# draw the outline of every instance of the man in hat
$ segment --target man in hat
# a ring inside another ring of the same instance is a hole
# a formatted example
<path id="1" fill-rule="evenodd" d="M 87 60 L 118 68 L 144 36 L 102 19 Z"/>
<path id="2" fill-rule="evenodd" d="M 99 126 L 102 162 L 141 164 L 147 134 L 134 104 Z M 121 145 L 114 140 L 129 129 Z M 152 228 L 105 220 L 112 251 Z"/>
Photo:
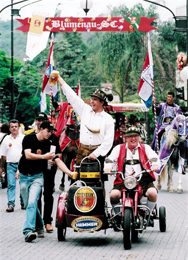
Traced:
<path id="1" fill-rule="evenodd" d="M 55 182 L 55 177 L 57 169 L 57 166 L 55 162 L 51 162 L 51 166 L 47 168 L 43 168 L 44 185 L 43 188 L 43 197 L 44 203 L 43 218 L 45 226 L 47 232 L 52 232 L 53 230 L 52 222 L 53 220 L 52 215 L 54 198 L 53 197 Z M 35 123 L 37 127 L 32 133 L 30 131 L 30 134 L 39 133 L 40 131 L 40 127 L 43 122 L 48 121 L 47 115 L 43 112 L 39 112 L 36 116 L 35 119 Z M 61 158 L 62 155 L 57 136 L 53 133 L 52 133 L 49 138 L 50 144 L 56 147 L 55 153 Z M 41 214 L 42 211 L 42 191 L 40 197 L 38 201 L 38 207 Z"/>
<path id="2" fill-rule="evenodd" d="M 22 147 L 22 155 L 18 165 L 19 173 L 20 190 L 24 203 L 26 210 L 26 218 L 23 229 L 23 233 L 25 237 L 25 242 L 30 242 L 36 238 L 36 232 L 38 233 L 38 237 L 44 237 L 44 226 L 43 221 L 38 208 L 37 204 L 42 188 L 44 181 L 43 176 L 43 172 L 47 165 L 47 160 L 55 160 L 59 168 L 66 173 L 72 178 L 72 173 L 65 165 L 60 159 L 59 156 L 54 154 L 54 152 L 49 152 L 50 150 L 51 143 L 49 139 L 53 131 L 57 131 L 54 128 L 52 123 L 48 121 L 44 121 L 40 126 L 39 133 L 35 134 L 26 135 L 23 140 Z"/>
<path id="3" fill-rule="evenodd" d="M 58 80 L 62 87 L 63 92 L 66 96 L 68 101 L 72 106 L 75 112 L 77 112 L 81 119 L 80 132 L 80 146 L 79 146 L 76 158 L 76 164 L 79 165 L 83 157 L 88 156 L 92 160 L 99 159 L 101 163 L 101 169 L 103 169 L 104 162 L 104 158 L 111 148 L 113 144 L 114 136 L 114 125 L 113 118 L 109 114 L 104 111 L 103 106 L 107 106 L 107 100 L 110 101 L 113 99 L 112 95 L 108 95 L 104 92 L 98 89 L 92 94 L 90 100 L 91 106 L 85 103 L 63 79 L 59 76 Z M 107 175 L 101 174 L 101 179 L 103 183 L 108 179 Z"/>
<path id="4" fill-rule="evenodd" d="M 32 124 L 36 126 L 34 127 L 33 128 L 28 130 L 24 132 L 25 135 L 36 132 L 37 134 L 39 131 L 40 126 L 43 121 L 47 121 L 48 120 L 47 116 L 44 112 L 40 112 L 36 115 L 35 119 L 34 124 Z"/>
<path id="5" fill-rule="evenodd" d="M 157 126 L 158 132 L 158 142 L 160 148 L 160 141 L 162 136 L 165 131 L 165 129 L 178 114 L 182 114 L 181 108 L 176 104 L 174 102 L 174 92 L 169 91 L 167 95 L 167 101 L 164 103 L 160 103 L 156 108 L 156 112 L 158 116 Z M 156 133 L 156 129 L 154 132 L 153 142 L 152 140 L 151 146 L 156 152 L 157 150 Z M 151 101 L 156 102 L 156 98 L 154 96 Z M 153 109 L 154 111 L 154 106 Z"/>
<path id="6" fill-rule="evenodd" d="M 117 164 L 118 171 L 124 173 L 125 176 L 137 174 L 144 169 L 151 171 L 148 173 L 144 173 L 139 183 L 142 187 L 143 191 L 143 195 L 148 198 L 147 202 L 147 206 L 148 206 L 151 213 L 157 201 L 157 190 L 153 183 L 155 180 L 155 176 L 153 172 L 159 169 L 160 165 L 160 161 L 157 154 L 152 150 L 150 146 L 146 144 L 142 144 L 139 142 L 140 134 L 139 129 L 133 126 L 128 128 L 125 135 L 126 141 L 124 144 L 121 144 L 114 147 L 111 153 L 108 157 L 109 160 L 105 163 L 104 170 L 106 173 L 110 173 L 114 166 L 114 162 L 116 166 Z M 114 182 L 114 186 L 111 192 L 110 197 L 111 203 L 113 207 L 120 204 L 119 200 L 121 197 L 121 190 L 123 186 L 123 180 L 118 173 Z M 119 208 L 117 207 L 113 209 L 115 209 L 116 215 L 119 211 Z M 150 225 L 154 225 L 152 219 Z"/>

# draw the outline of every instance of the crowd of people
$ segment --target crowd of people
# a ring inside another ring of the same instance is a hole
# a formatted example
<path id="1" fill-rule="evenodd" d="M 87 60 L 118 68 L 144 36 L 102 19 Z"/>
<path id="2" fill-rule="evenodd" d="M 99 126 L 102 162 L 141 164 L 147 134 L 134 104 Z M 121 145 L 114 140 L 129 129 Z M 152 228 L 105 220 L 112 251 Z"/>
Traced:
<path id="1" fill-rule="evenodd" d="M 15 205 L 16 179 L 19 179 L 20 191 L 20 201 L 21 209 L 26 210 L 26 217 L 23 228 L 23 233 L 25 238 L 25 242 L 30 242 L 38 237 L 44 238 L 44 227 L 47 232 L 52 232 L 53 228 L 52 224 L 53 196 L 55 179 L 55 175 L 58 168 L 64 172 L 71 178 L 73 174 L 61 160 L 61 151 L 58 139 L 55 133 L 55 115 L 53 112 L 53 122 L 50 122 L 48 117 L 44 112 L 39 112 L 35 118 L 35 128 L 29 131 L 23 133 L 19 132 L 20 126 L 19 120 L 11 119 L 9 124 L 1 124 L 0 143 L 1 144 L 0 151 L 1 160 L 0 169 L 0 176 L 3 172 L 7 173 L 7 207 L 6 211 L 9 213 L 14 212 Z M 98 158 L 101 163 L 101 177 L 102 187 L 107 179 L 107 174 L 103 173 L 112 171 L 112 163 L 105 163 L 105 156 L 111 151 L 108 157 L 117 164 L 117 168 L 126 175 L 146 169 L 151 169 L 150 173 L 142 178 L 140 183 L 144 190 L 144 194 L 148 199 L 148 206 L 152 212 L 157 200 L 157 190 L 153 183 L 155 179 L 154 173 L 160 166 L 160 162 L 158 156 L 150 146 L 141 141 L 137 118 L 132 118 L 131 126 L 124 128 L 125 134 L 125 139 L 122 144 L 118 144 L 111 150 L 113 145 L 115 129 L 114 121 L 110 114 L 104 111 L 103 106 L 104 108 L 113 97 L 98 89 L 91 95 L 90 105 L 86 104 L 59 75 L 58 80 L 65 95 L 68 101 L 81 118 L 80 133 L 80 143 L 76 158 L 76 163 L 78 166 L 83 157 L 88 156 L 89 159 L 94 160 Z M 121 193 L 122 181 L 117 174 L 110 196 L 112 206 L 119 204 Z M 169 114 L 168 110 L 174 108 L 170 116 L 175 116 L 175 114 L 181 112 L 174 103 L 170 103 L 168 97 L 166 105 L 160 106 L 164 119 Z M 42 211 L 42 189 L 43 193 L 44 205 Z M 148 160 L 152 160 L 149 165 Z M 43 218 L 41 215 L 43 211 Z"/>

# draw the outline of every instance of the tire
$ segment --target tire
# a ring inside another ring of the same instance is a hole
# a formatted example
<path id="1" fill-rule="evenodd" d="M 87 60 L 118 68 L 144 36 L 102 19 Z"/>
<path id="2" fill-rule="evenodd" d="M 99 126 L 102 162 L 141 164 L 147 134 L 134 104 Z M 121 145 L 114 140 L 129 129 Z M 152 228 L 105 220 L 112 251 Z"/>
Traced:
<path id="1" fill-rule="evenodd" d="M 61 227 L 58 227 L 57 229 L 57 233 L 58 241 L 65 241 L 66 231 L 66 226 L 65 228 Z"/>
<path id="2" fill-rule="evenodd" d="M 124 215 L 123 232 L 123 237 L 124 249 L 126 250 L 131 249 L 132 237 L 132 210 L 129 208 L 125 208 Z"/>
<path id="3" fill-rule="evenodd" d="M 66 223 L 66 218 L 64 214 L 63 221 L 63 225 L 62 225 L 59 227 L 57 227 L 57 233 L 58 241 L 65 241 L 66 233 L 66 226 L 67 228 Z"/>
<path id="4" fill-rule="evenodd" d="M 162 205 L 159 209 L 159 227 L 161 232 L 165 232 L 166 230 L 166 208 L 163 206 Z"/>

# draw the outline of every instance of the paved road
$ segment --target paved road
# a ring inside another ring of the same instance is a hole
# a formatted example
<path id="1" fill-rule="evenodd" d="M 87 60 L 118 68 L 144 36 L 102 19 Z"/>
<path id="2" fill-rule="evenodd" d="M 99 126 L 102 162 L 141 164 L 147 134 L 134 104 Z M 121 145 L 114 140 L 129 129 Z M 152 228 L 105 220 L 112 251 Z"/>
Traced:
<path id="1" fill-rule="evenodd" d="M 95 259 L 100 260 L 122 260 L 126 259 L 137 260 L 188 260 L 188 174 L 188 170 L 186 175 L 182 176 L 184 192 L 182 194 L 174 193 L 170 193 L 166 191 L 166 184 L 164 184 L 158 195 L 158 207 L 164 205 L 167 212 L 167 230 L 164 234 L 159 231 L 159 225 L 156 219 L 154 228 L 149 227 L 140 237 L 138 243 L 133 244 L 131 250 L 125 251 L 123 247 L 122 232 L 115 232 L 111 229 L 107 229 L 106 234 L 102 231 L 91 233 L 86 233 L 82 234 L 73 231 L 73 229 L 68 228 L 65 242 L 58 242 L 55 227 L 53 234 L 45 233 L 45 238 L 41 239 L 38 238 L 31 243 L 25 243 L 22 231 L 23 225 L 25 218 L 25 211 L 20 209 L 19 200 L 19 188 L 17 184 L 17 192 L 16 205 L 14 213 L 6 213 L 7 204 L 6 189 L 0 189 L 0 260 L 61 260 L 75 260 L 79 259 L 84 260 L 91 260 Z M 56 175 L 56 190 L 54 194 L 54 209 L 53 216 L 55 220 L 57 202 L 60 192 L 58 189 L 62 172 L 58 171 Z M 106 188 L 107 198 L 112 185 L 112 176 Z M 177 176 L 174 176 L 174 187 L 177 188 Z M 54 226 L 56 221 L 53 221 Z"/>

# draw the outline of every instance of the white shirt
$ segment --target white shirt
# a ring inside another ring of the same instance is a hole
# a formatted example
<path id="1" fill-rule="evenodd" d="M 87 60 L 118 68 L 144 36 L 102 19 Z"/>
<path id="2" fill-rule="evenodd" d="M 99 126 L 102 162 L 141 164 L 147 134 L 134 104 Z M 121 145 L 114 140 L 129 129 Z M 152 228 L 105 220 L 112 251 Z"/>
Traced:
<path id="1" fill-rule="evenodd" d="M 1 146 L 0 151 L 0 155 L 2 156 L 6 156 L 6 162 L 18 163 L 21 155 L 22 149 L 22 141 L 24 137 L 24 135 L 23 134 L 19 134 L 16 138 L 14 138 L 10 135 L 7 135 L 4 139 Z"/>
<path id="2" fill-rule="evenodd" d="M 4 133 L 0 132 L 0 142 L 1 142 L 5 134 L 6 136 L 6 133 Z M 1 143 L 0 145 L 1 147 Z"/>
<path id="3" fill-rule="evenodd" d="M 80 134 L 80 143 L 84 144 L 85 145 L 101 145 L 93 152 L 96 157 L 103 156 L 105 156 L 111 148 L 113 143 L 114 137 L 114 125 L 113 118 L 109 114 L 104 111 L 103 111 L 99 113 L 95 113 L 90 106 L 83 101 L 72 89 L 70 86 L 65 83 L 64 83 L 62 87 L 63 92 L 66 96 L 68 101 L 72 106 L 75 111 L 76 112 L 77 112 L 81 119 Z M 100 129 L 100 133 L 96 134 L 93 133 L 88 130 L 87 127 L 92 130 L 96 130 Z"/>
<path id="4" fill-rule="evenodd" d="M 107 157 L 114 163 L 105 163 L 104 165 L 104 169 L 108 169 L 110 168 L 113 170 L 117 170 L 117 164 L 120 151 L 120 145 L 117 145 L 112 151 L 110 155 Z M 148 160 L 152 160 L 150 159 L 155 158 L 158 160 L 155 162 L 147 162 L 151 165 L 157 165 L 159 170 L 160 165 L 160 161 L 158 156 L 152 149 L 149 145 L 145 144 L 145 149 Z M 138 146 L 131 152 L 132 151 L 128 148 L 128 144 L 126 143 L 127 154 L 126 155 L 126 160 L 132 160 L 132 159 L 141 161 L 140 160 L 139 158 L 138 147 L 140 147 L 140 145 L 138 142 Z M 132 165 L 126 164 L 125 167 L 125 176 L 127 176 L 134 171 L 135 171 L 136 174 L 140 173 L 142 170 L 140 162 L 139 164 Z"/>

